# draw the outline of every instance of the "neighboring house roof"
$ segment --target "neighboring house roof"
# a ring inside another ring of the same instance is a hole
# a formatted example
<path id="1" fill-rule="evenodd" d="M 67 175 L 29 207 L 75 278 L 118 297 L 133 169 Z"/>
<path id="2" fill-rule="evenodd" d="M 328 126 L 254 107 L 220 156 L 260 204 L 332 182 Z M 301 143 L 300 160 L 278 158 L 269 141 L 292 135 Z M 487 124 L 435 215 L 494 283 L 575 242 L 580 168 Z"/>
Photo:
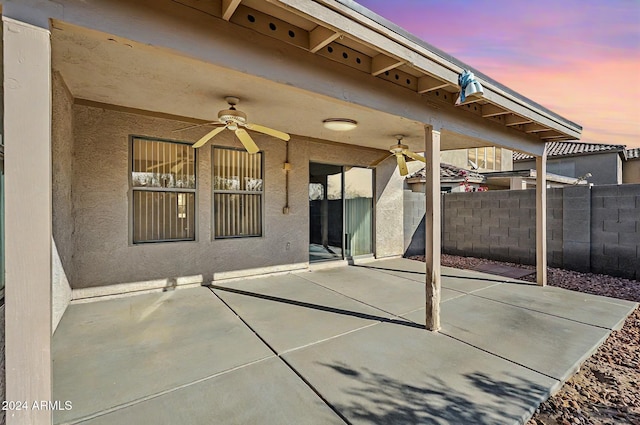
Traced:
<path id="1" fill-rule="evenodd" d="M 494 172 L 485 172 L 481 174 L 487 179 L 487 183 L 491 183 L 493 180 L 516 177 L 520 177 L 524 179 L 531 180 L 535 183 L 535 180 L 537 175 L 537 171 L 533 169 L 529 169 L 525 170 L 502 171 Z M 567 185 L 587 184 L 589 182 L 583 179 L 565 176 L 547 172 L 545 175 L 547 181 Z"/>
<path id="2" fill-rule="evenodd" d="M 640 148 L 632 148 L 626 150 L 626 154 L 627 160 L 636 160 L 640 159 Z"/>
<path id="3" fill-rule="evenodd" d="M 470 183 L 481 183 L 485 181 L 485 177 L 481 174 L 473 171 L 461 168 L 448 164 L 440 163 L 440 177 L 441 183 L 460 182 L 464 181 L 465 173 L 467 178 Z M 410 183 L 414 183 L 420 181 L 424 181 L 426 177 L 424 166 L 423 168 L 405 178 Z"/>
<path id="4" fill-rule="evenodd" d="M 602 144 L 575 142 L 551 142 L 547 144 L 547 157 L 554 157 L 571 156 L 598 153 L 611 151 L 612 152 L 620 152 L 625 156 L 625 145 Z M 534 156 L 519 152 L 513 152 L 513 161 L 527 161 L 535 158 Z"/>

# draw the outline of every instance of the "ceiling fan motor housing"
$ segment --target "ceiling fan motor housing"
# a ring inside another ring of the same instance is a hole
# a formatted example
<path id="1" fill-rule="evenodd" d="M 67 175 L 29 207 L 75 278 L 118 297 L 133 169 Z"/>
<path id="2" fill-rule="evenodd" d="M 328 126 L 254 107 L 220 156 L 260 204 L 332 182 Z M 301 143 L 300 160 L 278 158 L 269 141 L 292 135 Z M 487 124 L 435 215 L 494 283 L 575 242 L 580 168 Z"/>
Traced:
<path id="1" fill-rule="evenodd" d="M 239 126 L 244 126 L 246 123 L 247 117 L 245 113 L 239 111 L 234 108 L 234 109 L 221 110 L 218 114 L 218 118 L 221 123 L 228 125 L 230 130 L 235 130 Z"/>
<path id="2" fill-rule="evenodd" d="M 390 146 L 390 152 L 394 154 L 400 154 L 407 150 L 408 150 L 408 146 L 403 144 L 398 143 Z"/>

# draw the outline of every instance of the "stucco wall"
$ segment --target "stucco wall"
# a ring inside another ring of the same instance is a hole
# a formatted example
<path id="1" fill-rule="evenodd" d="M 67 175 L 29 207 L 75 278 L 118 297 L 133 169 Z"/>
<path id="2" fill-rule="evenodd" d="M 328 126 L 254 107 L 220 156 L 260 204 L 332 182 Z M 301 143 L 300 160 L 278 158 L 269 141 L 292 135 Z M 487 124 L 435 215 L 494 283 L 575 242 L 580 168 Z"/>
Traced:
<path id="1" fill-rule="evenodd" d="M 176 133 L 171 131 L 183 127 L 186 123 L 157 117 L 75 104 L 74 109 L 74 130 L 75 142 L 73 159 L 72 198 L 74 215 L 72 288 L 81 288 L 184 276 L 202 275 L 203 281 L 208 282 L 216 272 L 308 262 L 309 215 L 308 194 L 308 173 L 309 161 L 365 166 L 380 158 L 385 152 L 320 142 L 293 136 L 290 142 L 290 214 L 281 213 L 285 202 L 285 174 L 281 168 L 285 158 L 285 142 L 253 133 L 255 141 L 265 153 L 264 237 L 220 240 L 212 240 L 211 175 L 211 146 L 207 145 L 197 151 L 197 194 L 196 241 L 132 245 L 129 239 L 129 138 L 130 134 L 194 142 L 208 130 L 202 128 Z M 402 253 L 402 213 L 397 220 L 385 220 L 380 227 L 396 236 L 376 240 L 376 248 L 385 255 Z M 377 179 L 383 204 L 393 201 L 392 189 L 398 182 L 392 178 L 395 162 L 380 165 Z M 241 147 L 231 132 L 224 132 L 215 138 L 215 145 Z"/>
<path id="2" fill-rule="evenodd" d="M 633 183 L 637 184 L 640 183 L 640 159 L 635 159 L 633 160 L 629 160 L 624 162 L 623 167 L 623 183 Z"/>
<path id="3" fill-rule="evenodd" d="M 588 178 L 588 182 L 598 185 L 609 184 L 621 184 L 621 169 L 622 165 L 620 157 L 617 152 L 606 152 L 608 153 L 592 154 L 571 157 L 557 158 L 549 158 L 547 161 L 547 172 L 564 176 L 573 177 L 579 177 L 591 173 L 592 177 Z M 529 161 L 519 161 L 513 163 L 514 170 L 519 170 L 536 169 L 535 160 Z"/>
<path id="4" fill-rule="evenodd" d="M 71 291 L 68 280 L 73 258 L 73 230 L 72 189 L 73 130 L 72 98 L 60 74 L 53 72 L 52 77 L 52 192 L 52 218 L 53 222 L 52 261 L 52 330 L 53 333 L 71 299 Z"/>

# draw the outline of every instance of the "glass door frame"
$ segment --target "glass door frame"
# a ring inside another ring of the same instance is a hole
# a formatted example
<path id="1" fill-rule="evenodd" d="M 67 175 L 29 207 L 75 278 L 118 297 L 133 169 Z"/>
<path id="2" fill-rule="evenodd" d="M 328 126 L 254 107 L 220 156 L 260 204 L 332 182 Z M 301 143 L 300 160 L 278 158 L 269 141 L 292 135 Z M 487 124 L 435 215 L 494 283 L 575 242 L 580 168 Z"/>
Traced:
<path id="1" fill-rule="evenodd" d="M 310 261 L 311 262 L 337 261 L 354 258 L 345 254 L 347 249 L 346 214 L 346 176 L 347 168 L 351 169 L 355 168 L 364 169 L 369 169 L 368 167 L 356 165 L 338 164 L 310 160 L 308 164 L 317 164 L 331 166 L 340 167 L 341 197 L 340 196 L 342 217 L 341 229 L 341 251 L 340 258 L 329 258 Z M 371 239 L 370 254 L 361 254 L 354 257 L 374 255 L 375 249 L 375 212 L 376 176 L 375 169 L 371 169 L 371 191 L 372 195 L 371 212 L 371 218 L 370 229 Z M 309 227 L 312 227 L 312 217 L 309 213 Z M 328 200 L 328 189 L 324 195 Z M 309 178 L 307 186 L 312 183 Z M 311 240 L 309 240 L 309 247 L 312 245 Z"/>

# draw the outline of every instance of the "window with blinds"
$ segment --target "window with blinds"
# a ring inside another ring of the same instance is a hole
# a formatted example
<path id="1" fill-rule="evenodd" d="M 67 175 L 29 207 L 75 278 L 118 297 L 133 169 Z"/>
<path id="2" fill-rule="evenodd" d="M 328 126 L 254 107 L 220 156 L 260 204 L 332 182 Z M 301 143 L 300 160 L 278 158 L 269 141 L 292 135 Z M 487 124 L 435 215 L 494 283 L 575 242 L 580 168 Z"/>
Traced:
<path id="1" fill-rule="evenodd" d="M 195 193 L 196 189 L 195 152 L 189 144 L 160 140 L 154 140 L 132 137 L 131 183 L 133 192 L 133 243 L 195 240 Z"/>
<path id="2" fill-rule="evenodd" d="M 213 152 L 213 192 L 214 238 L 253 237 L 262 236 L 263 194 L 263 158 L 262 153 L 250 154 L 244 150 L 230 148 L 214 147 Z"/>

